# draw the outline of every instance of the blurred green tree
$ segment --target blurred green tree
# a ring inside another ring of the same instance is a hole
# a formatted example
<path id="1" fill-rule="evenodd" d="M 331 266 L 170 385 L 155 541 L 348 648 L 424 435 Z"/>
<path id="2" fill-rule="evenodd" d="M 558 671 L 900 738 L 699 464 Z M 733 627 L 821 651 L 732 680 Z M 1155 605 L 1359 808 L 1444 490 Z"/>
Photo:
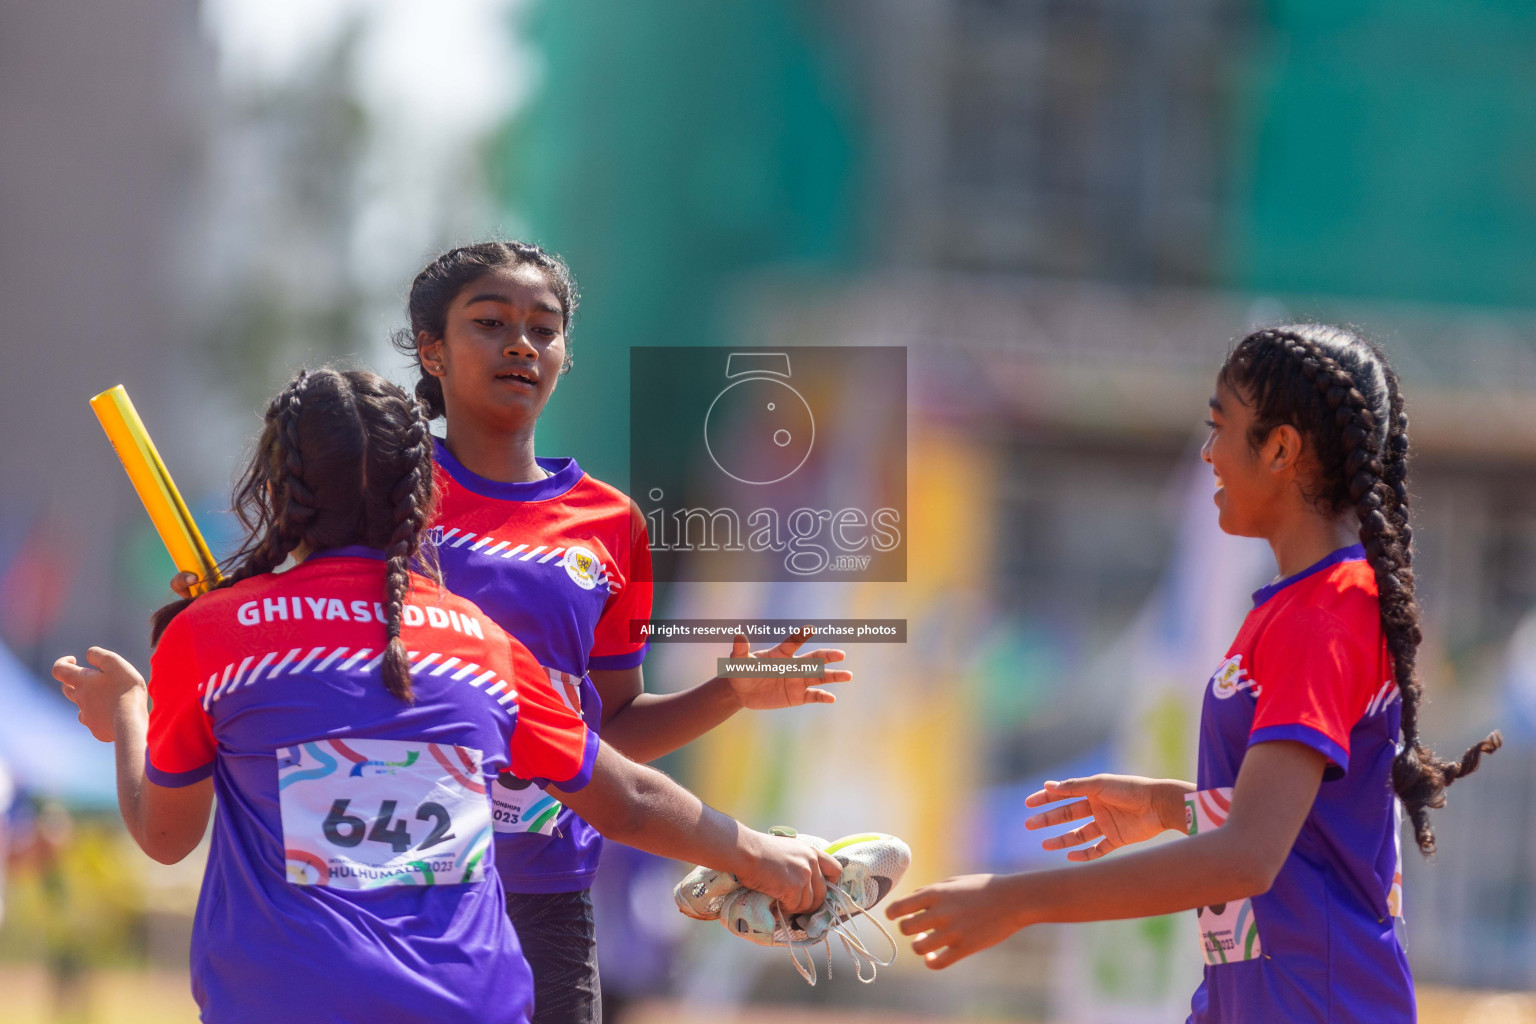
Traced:
<path id="1" fill-rule="evenodd" d="M 1238 167 L 1231 233 L 1230 284 L 1253 289 L 1502 306 L 1536 306 L 1536 102 L 1536 7 L 1523 0 L 1419 0 L 1341 4 L 1325 0 L 1283 0 L 1266 6 L 1265 58 L 1245 64 L 1234 147 Z"/>
<path id="2" fill-rule="evenodd" d="M 537 5 L 521 28 L 542 61 L 536 95 L 503 134 L 491 158 L 500 199 L 535 240 L 567 257 L 583 289 L 582 309 L 573 337 L 574 370 L 541 424 L 541 451 L 576 454 L 593 473 L 622 485 L 627 477 L 628 349 L 635 345 L 728 344 L 734 339 L 726 305 L 735 278 L 770 265 L 842 270 L 858 259 L 865 202 L 859 182 L 860 122 L 846 59 L 826 21 L 828 11 L 786 0 L 740 0 L 726 4 L 686 0 L 658 0 L 642 5 L 609 0 L 594 3 Z"/>

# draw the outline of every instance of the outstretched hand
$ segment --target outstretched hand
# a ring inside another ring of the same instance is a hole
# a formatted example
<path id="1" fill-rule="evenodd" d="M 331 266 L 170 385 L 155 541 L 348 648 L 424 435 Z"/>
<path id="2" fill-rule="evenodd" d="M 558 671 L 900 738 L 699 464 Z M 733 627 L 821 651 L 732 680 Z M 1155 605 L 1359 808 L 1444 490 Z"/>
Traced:
<path id="1" fill-rule="evenodd" d="M 956 877 L 928 885 L 890 904 L 886 910 L 887 918 L 899 922 L 900 933 L 918 937 L 911 945 L 929 969 L 942 969 L 968 956 L 1001 942 L 1028 923 L 1017 911 L 1017 891 L 1030 877 L 1026 875 L 1003 876 L 988 873 Z"/>
<path id="2" fill-rule="evenodd" d="M 1059 850 L 1093 843 L 1085 849 L 1071 849 L 1067 859 L 1080 862 L 1093 861 L 1116 849 L 1148 839 L 1167 829 L 1183 828 L 1183 796 L 1168 782 L 1132 776 L 1101 774 L 1086 778 L 1044 783 L 1044 788 L 1029 795 L 1024 803 L 1031 808 L 1075 797 L 1083 798 L 1073 803 L 1057 806 L 1026 819 L 1025 828 L 1033 830 L 1090 818 L 1087 824 L 1041 842 L 1044 850 Z"/>
<path id="3" fill-rule="evenodd" d="M 726 677 L 743 709 L 767 710 L 797 706 L 807 703 L 833 703 L 837 698 L 818 684 L 849 682 L 853 677 L 850 671 L 827 668 L 822 676 Z M 808 625 L 792 633 L 781 643 L 770 649 L 750 653 L 748 638 L 740 633 L 734 639 L 731 659 L 738 660 L 750 658 L 756 660 L 791 659 L 796 662 L 805 661 L 838 662 L 846 658 L 845 652 L 838 649 L 818 649 L 802 654 L 796 653 L 815 631 Z"/>
<path id="4" fill-rule="evenodd" d="M 73 656 L 60 657 L 53 665 L 52 674 L 62 685 L 64 695 L 79 707 L 78 720 L 88 728 L 96 739 L 106 742 L 114 742 L 116 713 L 120 702 L 125 699 L 145 699 L 147 691 L 143 678 L 133 665 L 114 652 L 100 647 L 90 647 L 86 656 L 89 665 L 80 665 Z"/>

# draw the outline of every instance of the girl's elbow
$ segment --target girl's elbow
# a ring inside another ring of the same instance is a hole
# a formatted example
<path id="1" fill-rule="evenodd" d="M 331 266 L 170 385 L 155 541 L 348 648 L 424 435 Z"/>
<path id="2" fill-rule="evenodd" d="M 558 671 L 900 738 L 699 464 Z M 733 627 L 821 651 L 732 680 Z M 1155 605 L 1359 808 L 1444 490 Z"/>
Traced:
<path id="1" fill-rule="evenodd" d="M 1248 898 L 1265 894 L 1270 890 L 1284 862 L 1270 857 L 1256 854 L 1235 859 L 1231 866 L 1235 873 L 1234 886 L 1241 891 L 1237 894 L 1241 898 Z"/>
<path id="2" fill-rule="evenodd" d="M 139 844 L 144 853 L 158 863 L 165 865 L 173 865 L 185 859 L 196 848 L 197 840 L 190 843 L 168 837 L 153 839 L 147 837 L 140 840 Z"/>
<path id="3" fill-rule="evenodd" d="M 202 839 L 205 829 L 201 824 L 195 825 L 191 822 L 178 822 L 174 826 L 154 828 L 142 824 L 136 829 L 130 828 L 130 832 L 143 852 L 153 860 L 163 865 L 173 865 L 183 860 L 196 849 Z"/>

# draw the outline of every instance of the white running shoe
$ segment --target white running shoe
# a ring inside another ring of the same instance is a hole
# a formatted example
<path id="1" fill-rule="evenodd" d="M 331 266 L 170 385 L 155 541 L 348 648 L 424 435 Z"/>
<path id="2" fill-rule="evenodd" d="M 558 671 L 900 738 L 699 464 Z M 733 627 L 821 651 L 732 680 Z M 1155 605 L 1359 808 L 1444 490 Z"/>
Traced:
<path id="1" fill-rule="evenodd" d="M 827 949 L 827 977 L 831 977 L 830 937 L 837 936 L 854 961 L 860 982 L 873 982 L 877 967 L 892 964 L 898 947 L 880 921 L 868 914 L 898 884 L 911 862 L 910 848 L 896 837 L 879 833 L 865 833 L 846 837 L 830 844 L 811 835 L 798 837 L 834 856 L 844 868 L 838 882 L 828 886 L 826 898 L 820 909 L 787 917 L 776 902 L 764 894 L 742 887 L 716 898 L 720 881 L 711 887 L 696 869 L 678 886 L 677 900 L 684 913 L 697 917 L 690 909 L 719 917 L 724 928 L 758 945 L 788 947 L 798 972 L 812 985 L 816 984 L 816 967 L 810 954 L 803 966 L 798 952 L 821 943 Z M 883 959 L 870 952 L 855 928 L 855 918 L 862 915 L 873 922 L 890 947 L 890 955 Z M 866 963 L 872 973 L 866 978 L 863 973 Z M 685 900 L 684 888 L 693 879 Z M 773 830 L 778 834 L 789 834 L 791 830 Z"/>
<path id="2" fill-rule="evenodd" d="M 910 866 L 911 852 L 907 844 L 894 836 L 878 833 L 867 833 L 849 836 L 828 845 L 823 849 L 843 866 L 843 872 L 836 884 L 847 892 L 860 909 L 868 911 L 884 900 L 900 881 Z"/>
<path id="3" fill-rule="evenodd" d="M 687 916 L 699 920 L 712 920 L 719 917 L 722 905 L 730 894 L 741 887 L 739 880 L 732 874 L 699 866 L 693 869 L 674 889 L 674 899 L 680 911 Z"/>
<path id="4" fill-rule="evenodd" d="M 700 866 L 693 869 L 674 889 L 674 899 L 680 911 L 687 916 L 699 920 L 713 920 L 719 918 L 727 898 L 738 889 L 748 892 L 733 874 Z M 769 832 L 774 835 L 798 838 L 823 851 L 828 845 L 826 840 L 807 834 L 798 834 L 794 829 L 783 826 L 774 826 Z"/>

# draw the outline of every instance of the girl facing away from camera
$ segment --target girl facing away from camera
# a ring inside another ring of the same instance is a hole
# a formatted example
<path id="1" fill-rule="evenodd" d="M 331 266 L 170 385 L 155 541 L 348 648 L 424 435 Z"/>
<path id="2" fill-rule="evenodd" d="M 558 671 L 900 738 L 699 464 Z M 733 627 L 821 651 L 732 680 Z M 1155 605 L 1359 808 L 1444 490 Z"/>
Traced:
<path id="1" fill-rule="evenodd" d="M 395 341 L 420 369 L 416 392 L 432 417 L 445 417 L 445 437 L 435 443 L 442 502 L 436 521 L 445 586 L 479 605 L 491 619 L 522 642 L 589 727 L 626 756 L 645 763 L 680 748 L 743 709 L 770 709 L 834 701 L 825 684 L 849 681 L 852 673 L 829 667 L 823 676 L 715 678 L 674 693 L 645 693 L 642 665 L 648 645 L 631 628 L 651 615 L 650 553 L 644 518 L 627 495 L 585 473 L 573 458 L 536 458 L 535 426 L 572 361 L 568 338 L 579 300 L 576 282 L 563 259 L 522 242 L 486 242 L 450 250 L 429 264 L 414 280 L 408 300 L 409 327 Z M 496 861 L 537 984 L 537 1024 L 598 1024 L 601 1009 L 594 921 L 589 895 L 603 840 L 578 806 L 562 804 L 512 769 L 494 784 Z M 749 653 L 746 638 L 737 637 L 732 656 L 843 661 L 842 650 L 820 649 L 797 655 L 808 634 L 799 631 L 773 649 Z"/>
<path id="2" fill-rule="evenodd" d="M 53 670 L 94 735 L 116 744 L 119 804 L 130 833 L 145 853 L 166 864 L 183 859 L 204 836 L 215 794 L 218 802 L 192 943 L 192 988 L 205 1021 L 526 1021 L 533 1011 L 533 983 L 494 868 L 491 788 L 504 769 L 537 782 L 611 836 L 660 855 L 718 866 L 796 909 L 818 907 L 839 865 L 802 842 L 757 833 L 711 809 L 666 777 L 614 753 L 556 691 L 537 660 L 478 607 L 440 586 L 424 535 L 435 506 L 432 439 L 418 402 L 372 373 L 324 371 L 301 374 L 275 398 L 235 501 L 250 535 L 221 584 L 156 612 L 149 684 L 121 656 L 92 647 L 85 666 L 61 657 Z"/>
<path id="3" fill-rule="evenodd" d="M 1258 331 L 1241 340 L 1219 371 L 1202 458 L 1214 469 L 1219 525 L 1228 534 L 1266 538 L 1274 551 L 1280 577 L 1254 594 L 1254 606 L 1204 693 L 1196 783 L 1111 775 L 1048 783 L 1026 801 L 1033 808 L 1070 799 L 1026 820 L 1031 829 L 1084 820 L 1085 824 L 1042 843 L 1092 865 L 1004 876 L 970 875 L 924 887 L 887 908 L 931 968 L 948 966 L 1033 924 L 1141 917 L 1193 909 L 1206 966 L 1189 1020 L 1201 1024 L 1265 1021 L 1394 1024 L 1415 1020 L 1413 985 L 1398 926 L 1402 909 L 1399 822 L 1404 811 L 1423 855 L 1436 848 L 1428 811 L 1444 805 L 1444 790 L 1501 745 L 1495 732 L 1452 762 L 1436 756 L 1419 737 L 1421 686 L 1415 663 L 1421 636 L 1413 570 L 1409 508 L 1407 419 L 1398 382 L 1380 349 L 1347 330 L 1317 324 Z M 1168 830 L 1187 833 L 1188 839 L 1101 861 L 1103 855 Z"/>

